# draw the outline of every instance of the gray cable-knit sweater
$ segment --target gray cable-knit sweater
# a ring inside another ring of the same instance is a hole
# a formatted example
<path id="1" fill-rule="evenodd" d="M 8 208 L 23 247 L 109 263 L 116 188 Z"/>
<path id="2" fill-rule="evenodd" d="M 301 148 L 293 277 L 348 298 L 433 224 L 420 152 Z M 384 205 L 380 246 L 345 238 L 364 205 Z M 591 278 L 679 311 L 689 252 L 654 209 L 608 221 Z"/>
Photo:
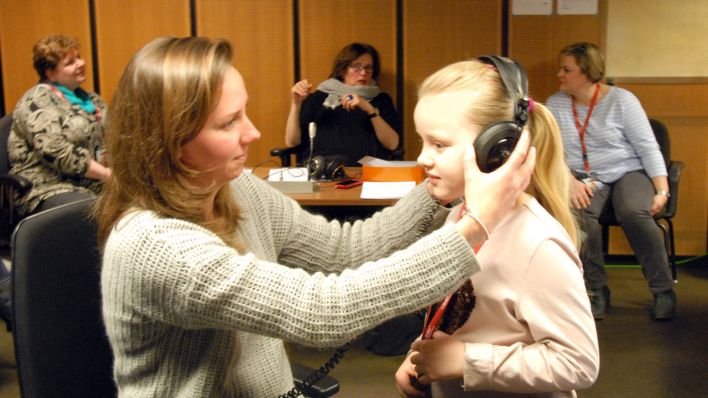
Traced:
<path id="1" fill-rule="evenodd" d="M 442 298 L 480 269 L 468 244 L 452 225 L 421 236 L 441 226 L 448 211 L 434 203 L 423 186 L 364 222 L 340 224 L 305 212 L 299 205 L 248 173 L 232 182 L 233 193 L 244 214 L 236 235 L 247 251 L 242 254 L 224 244 L 216 235 L 198 225 L 178 219 L 162 218 L 149 211 L 135 211 L 124 216 L 108 237 L 103 259 L 102 280 L 103 314 L 115 358 L 115 377 L 121 397 L 275 397 L 294 386 L 283 340 L 317 347 L 338 346 L 395 315 L 412 312 Z"/>

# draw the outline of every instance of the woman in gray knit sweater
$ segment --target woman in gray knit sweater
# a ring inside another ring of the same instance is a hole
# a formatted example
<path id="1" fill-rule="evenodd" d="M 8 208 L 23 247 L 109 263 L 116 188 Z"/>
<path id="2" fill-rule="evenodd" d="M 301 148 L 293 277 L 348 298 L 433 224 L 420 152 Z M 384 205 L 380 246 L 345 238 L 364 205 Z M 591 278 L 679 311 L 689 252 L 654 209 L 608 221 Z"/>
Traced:
<path id="1" fill-rule="evenodd" d="M 104 250 L 102 276 L 103 315 L 115 358 L 114 374 L 121 397 L 264 397 L 280 395 L 294 386 L 283 340 L 319 347 L 338 345 L 397 315 L 407 313 L 441 299 L 479 269 L 470 246 L 480 243 L 505 215 L 528 184 L 536 155 L 525 134 L 509 162 L 495 173 L 483 174 L 476 168 L 473 151 L 468 149 L 465 196 L 474 213 L 456 223 L 440 227 L 447 213 L 421 185 L 408 196 L 364 222 L 341 224 L 304 212 L 298 204 L 243 170 L 249 144 L 261 136 L 246 114 L 247 93 L 241 75 L 231 65 L 231 46 L 225 41 L 190 37 L 156 39 L 139 51 L 127 66 L 111 105 L 107 139 L 113 173 L 97 203 L 99 238 Z"/>

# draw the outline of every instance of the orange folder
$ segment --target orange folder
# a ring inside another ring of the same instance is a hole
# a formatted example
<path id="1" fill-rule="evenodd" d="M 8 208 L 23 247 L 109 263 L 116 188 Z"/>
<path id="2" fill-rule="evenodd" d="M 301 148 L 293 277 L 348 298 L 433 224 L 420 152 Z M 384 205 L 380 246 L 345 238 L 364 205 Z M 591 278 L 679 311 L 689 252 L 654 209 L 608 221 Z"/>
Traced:
<path id="1" fill-rule="evenodd" d="M 404 167 L 390 167 L 368 166 L 364 165 L 362 168 L 362 181 L 388 182 L 411 181 L 419 183 L 424 179 L 424 171 L 420 166 Z"/>

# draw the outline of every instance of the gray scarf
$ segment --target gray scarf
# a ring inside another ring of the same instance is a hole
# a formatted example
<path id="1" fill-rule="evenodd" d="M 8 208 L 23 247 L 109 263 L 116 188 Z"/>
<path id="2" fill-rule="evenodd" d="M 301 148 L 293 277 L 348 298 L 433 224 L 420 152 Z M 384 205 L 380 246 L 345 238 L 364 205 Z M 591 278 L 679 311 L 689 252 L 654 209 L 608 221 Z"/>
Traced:
<path id="1" fill-rule="evenodd" d="M 373 79 L 369 86 L 353 86 L 345 84 L 337 79 L 333 78 L 329 78 L 318 85 L 317 90 L 327 93 L 328 95 L 322 105 L 332 110 L 341 105 L 341 96 L 352 93 L 356 94 L 367 101 L 370 101 L 380 93 L 380 90 Z"/>

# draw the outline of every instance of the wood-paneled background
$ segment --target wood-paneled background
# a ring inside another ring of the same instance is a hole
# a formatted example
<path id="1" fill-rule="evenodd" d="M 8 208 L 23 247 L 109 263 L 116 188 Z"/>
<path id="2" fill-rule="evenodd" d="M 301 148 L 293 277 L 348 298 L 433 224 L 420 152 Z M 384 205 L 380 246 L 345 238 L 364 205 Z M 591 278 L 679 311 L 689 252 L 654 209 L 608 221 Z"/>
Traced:
<path id="1" fill-rule="evenodd" d="M 109 103 L 122 71 L 134 52 L 153 38 L 164 35 L 222 37 L 231 41 L 235 50 L 234 64 L 244 75 L 249 93 L 249 115 L 262 133 L 262 139 L 251 147 L 249 166 L 270 160 L 269 148 L 283 145 L 284 128 L 289 106 L 289 90 L 297 78 L 306 78 L 316 85 L 328 76 L 334 56 L 341 47 L 352 41 L 369 42 L 380 51 L 382 64 L 381 87 L 393 97 L 404 118 L 406 159 L 416 159 L 419 146 L 412 119 L 417 87 L 426 76 L 448 63 L 488 53 L 505 54 L 522 62 L 528 69 L 531 95 L 538 101 L 543 101 L 557 90 L 557 52 L 565 45 L 579 40 L 596 42 L 604 49 L 610 37 L 606 37 L 608 2 L 618 0 L 599 0 L 599 15 L 514 16 L 510 12 L 512 0 L 154 0 L 0 0 L 0 55 L 1 71 L 0 114 L 11 112 L 20 96 L 38 80 L 30 59 L 32 46 L 42 36 L 59 33 L 79 38 L 89 77 L 83 87 L 99 92 Z M 687 163 L 682 178 L 678 214 L 675 220 L 678 253 L 682 255 L 704 255 L 708 246 L 708 86 L 706 79 L 673 81 L 644 79 L 636 81 L 618 79 L 617 84 L 630 90 L 637 95 L 650 117 L 662 120 L 671 132 L 673 157 Z M 610 250 L 614 253 L 631 253 L 622 233 L 613 232 Z M 705 51 L 698 39 L 695 51 Z M 651 36 L 651 27 L 647 27 L 647 37 Z"/>

